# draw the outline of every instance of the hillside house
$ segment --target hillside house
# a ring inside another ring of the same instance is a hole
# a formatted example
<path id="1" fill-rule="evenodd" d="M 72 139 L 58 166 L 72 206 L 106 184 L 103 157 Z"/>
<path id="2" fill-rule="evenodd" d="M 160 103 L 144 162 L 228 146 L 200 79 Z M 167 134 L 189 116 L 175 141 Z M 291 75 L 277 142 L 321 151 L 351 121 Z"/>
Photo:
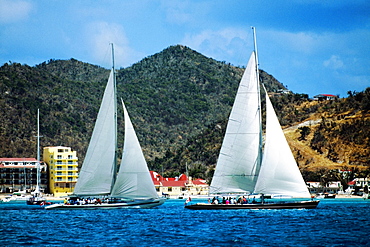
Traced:
<path id="1" fill-rule="evenodd" d="M 313 97 L 315 101 L 316 100 L 322 101 L 325 100 L 333 100 L 338 98 L 338 96 L 330 94 L 319 94 Z"/>

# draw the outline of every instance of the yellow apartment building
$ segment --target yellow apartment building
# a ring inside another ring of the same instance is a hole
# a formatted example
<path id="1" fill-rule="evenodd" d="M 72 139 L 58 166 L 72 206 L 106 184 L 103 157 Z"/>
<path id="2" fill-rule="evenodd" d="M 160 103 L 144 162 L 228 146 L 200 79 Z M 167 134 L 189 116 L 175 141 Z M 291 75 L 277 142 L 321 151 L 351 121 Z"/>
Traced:
<path id="1" fill-rule="evenodd" d="M 74 189 L 78 176 L 78 158 L 76 154 L 76 151 L 72 151 L 70 147 L 58 146 L 54 147 L 43 147 L 43 161 L 48 165 L 49 169 L 49 189 L 51 194 L 54 194 L 55 197 L 67 196 L 73 193 Z"/>

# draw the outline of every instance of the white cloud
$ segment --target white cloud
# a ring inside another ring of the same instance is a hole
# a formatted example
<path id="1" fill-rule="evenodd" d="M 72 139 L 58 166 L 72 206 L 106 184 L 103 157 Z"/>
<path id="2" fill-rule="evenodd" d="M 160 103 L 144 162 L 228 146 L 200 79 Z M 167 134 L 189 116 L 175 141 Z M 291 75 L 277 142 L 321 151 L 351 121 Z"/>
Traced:
<path id="1" fill-rule="evenodd" d="M 143 55 L 135 51 L 130 47 L 128 38 L 127 38 L 123 28 L 121 25 L 104 22 L 95 22 L 88 25 L 88 33 L 87 37 L 89 41 L 90 39 L 91 50 L 93 53 L 94 60 L 101 62 L 98 64 L 105 63 L 104 66 L 111 67 L 111 63 L 109 49 L 109 44 L 114 43 L 115 63 L 116 67 L 124 67 L 129 65 L 141 59 Z"/>
<path id="2" fill-rule="evenodd" d="M 169 0 L 162 0 L 160 6 L 165 13 L 166 21 L 171 24 L 175 24 L 180 25 L 186 24 L 199 25 L 200 23 L 204 24 L 205 21 L 209 19 L 207 15 L 208 15 L 210 10 L 212 6 L 212 2 L 204 1 L 175 0 L 167 1 Z"/>
<path id="3" fill-rule="evenodd" d="M 181 43 L 190 47 L 198 51 L 207 56 L 213 57 L 218 60 L 222 60 L 229 61 L 234 63 L 240 61 L 232 61 L 232 57 L 239 57 L 241 51 L 246 51 L 246 44 L 251 43 L 253 39 L 249 39 L 247 31 L 239 29 L 233 28 L 227 28 L 220 30 L 216 31 L 206 30 L 198 34 L 193 35 L 187 34 Z M 243 59 L 243 64 L 245 62 Z"/>
<path id="4" fill-rule="evenodd" d="M 265 37 L 263 38 L 270 41 L 268 42 L 274 43 L 274 46 L 278 45 L 286 50 L 302 53 L 306 53 L 307 54 L 313 52 L 317 46 L 320 38 L 317 34 L 308 32 L 300 32 L 296 33 L 281 31 L 264 31 L 260 33 Z"/>
<path id="5" fill-rule="evenodd" d="M 32 9 L 32 4 L 27 1 L 17 0 L 0 0 L 0 23 L 11 23 L 26 19 Z"/>
<path id="6" fill-rule="evenodd" d="M 336 70 L 342 68 L 343 68 L 344 65 L 343 61 L 338 57 L 340 56 L 332 55 L 329 59 L 324 61 L 323 64 L 326 67 Z"/>
<path id="7" fill-rule="evenodd" d="M 167 20 L 171 23 L 181 24 L 189 22 L 191 20 L 192 16 L 189 12 L 189 3 L 185 1 L 178 2 L 174 1 L 162 1 L 161 4 L 162 6 L 165 10 Z"/>

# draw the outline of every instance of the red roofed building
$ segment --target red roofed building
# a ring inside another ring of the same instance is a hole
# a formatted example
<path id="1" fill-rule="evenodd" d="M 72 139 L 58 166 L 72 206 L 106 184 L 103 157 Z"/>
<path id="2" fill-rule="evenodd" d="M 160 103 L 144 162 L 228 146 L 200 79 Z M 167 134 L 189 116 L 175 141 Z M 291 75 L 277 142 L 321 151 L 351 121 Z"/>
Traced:
<path id="1" fill-rule="evenodd" d="M 313 97 L 315 101 L 316 100 L 333 100 L 338 98 L 338 96 L 330 94 L 319 94 Z"/>
<path id="2" fill-rule="evenodd" d="M 37 183 L 37 165 L 38 161 L 34 158 L 0 158 L 0 191 L 3 193 L 11 193 L 19 191 L 29 192 L 34 191 Z M 47 186 L 48 182 L 47 177 L 47 167 L 44 162 L 40 162 L 40 177 L 41 179 L 40 190 L 43 191 L 47 190 Z"/>
<path id="3" fill-rule="evenodd" d="M 150 171 L 151 176 L 158 194 L 160 195 L 166 195 L 172 198 L 182 198 L 190 196 L 204 196 L 208 195 L 208 189 L 209 187 L 205 180 L 199 179 L 194 180 L 190 177 L 188 178 L 185 174 L 181 174 L 179 177 L 171 178 L 166 178 L 162 177 L 158 172 Z"/>

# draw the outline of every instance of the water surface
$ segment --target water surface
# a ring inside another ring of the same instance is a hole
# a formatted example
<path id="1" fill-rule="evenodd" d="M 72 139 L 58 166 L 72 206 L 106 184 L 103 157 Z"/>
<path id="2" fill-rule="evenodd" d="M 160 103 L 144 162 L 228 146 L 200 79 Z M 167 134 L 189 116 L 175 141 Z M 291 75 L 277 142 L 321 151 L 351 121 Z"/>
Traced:
<path id="1" fill-rule="evenodd" d="M 261 210 L 216 210 L 196 211 L 184 209 L 184 200 L 169 200 L 160 207 L 151 209 L 70 210 L 45 210 L 39 206 L 29 206 L 22 204 L 0 204 L 0 240 L 1 246 L 22 246 L 26 245 L 49 246 L 202 246 L 370 246 L 370 200 L 354 199 L 323 199 L 317 209 Z"/>

